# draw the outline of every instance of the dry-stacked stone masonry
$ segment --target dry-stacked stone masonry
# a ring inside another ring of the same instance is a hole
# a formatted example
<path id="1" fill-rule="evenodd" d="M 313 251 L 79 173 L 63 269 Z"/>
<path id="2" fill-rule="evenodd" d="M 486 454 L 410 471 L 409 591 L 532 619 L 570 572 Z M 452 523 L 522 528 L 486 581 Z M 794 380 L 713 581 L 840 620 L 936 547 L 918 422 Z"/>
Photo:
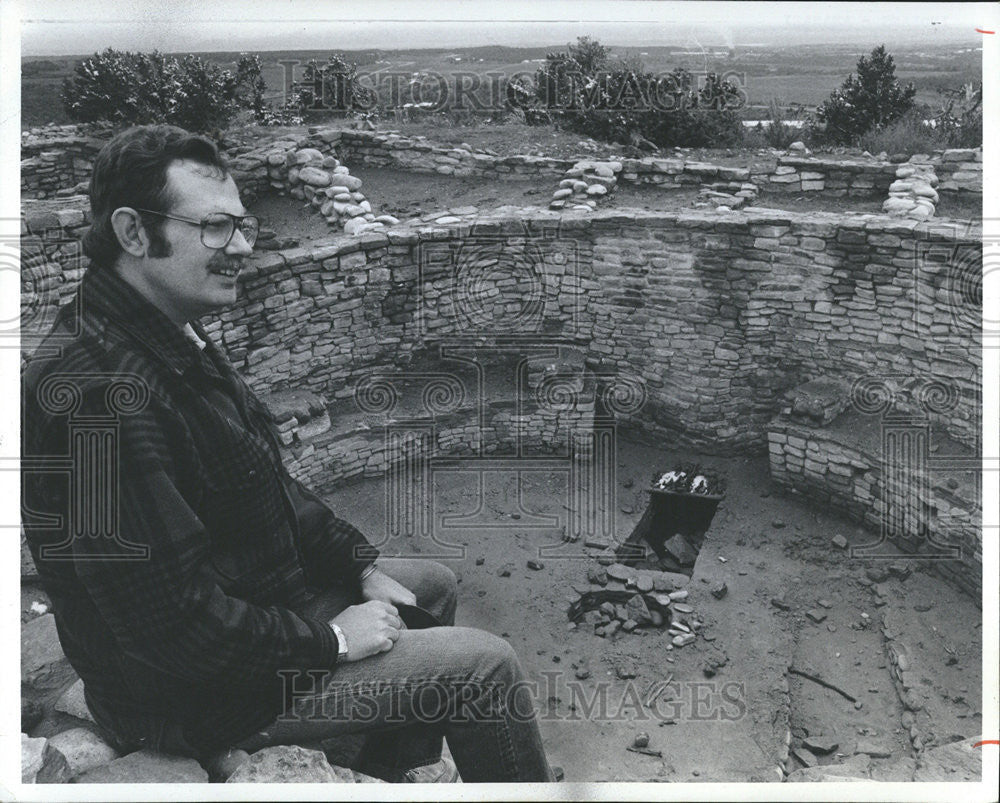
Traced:
<path id="1" fill-rule="evenodd" d="M 981 231 L 955 222 L 751 209 L 720 214 L 711 208 L 680 213 L 509 209 L 491 219 L 454 211 L 433 221 L 391 228 L 257 255 L 243 278 L 242 302 L 208 322 L 209 330 L 256 389 L 271 397 L 292 469 L 322 489 L 350 476 L 379 474 L 398 457 L 387 453 L 386 435 L 401 420 L 434 420 L 435 431 L 420 447 L 447 453 L 502 453 L 513 444 L 545 452 L 565 451 L 568 437 L 611 413 L 620 423 L 705 450 L 770 450 L 774 479 L 848 513 L 897 541 L 911 531 L 928 543 L 954 537 L 963 543 L 961 561 L 937 561 L 939 568 L 969 589 L 979 581 L 979 494 L 962 467 L 977 453 L 981 388 L 979 353 Z M 316 128 L 304 136 L 236 149 L 229 156 L 246 199 L 281 190 L 323 208 L 335 203 L 360 208 L 359 216 L 331 205 L 338 218 L 376 222 L 354 184 L 344 162 L 484 177 L 563 176 L 575 163 L 539 157 L 500 157 L 388 134 Z M 86 265 L 78 241 L 88 222 L 85 197 L 62 197 L 86 177 L 105 135 L 68 128 L 25 135 L 21 182 L 24 201 L 22 347 L 28 354 L 60 305 L 69 301 Z M 614 179 L 751 197 L 758 187 L 884 198 L 892 182 L 909 180 L 927 165 L 937 171 L 939 193 L 981 194 L 981 150 L 953 150 L 902 165 L 779 155 L 772 166 L 724 167 L 677 159 L 623 159 Z M 914 441 L 932 471 L 932 481 L 904 505 L 882 468 L 887 446 L 874 436 L 895 431 L 900 415 L 931 433 Z M 858 383 L 888 381 L 891 404 L 880 406 L 853 392 Z M 549 353 L 497 349 L 505 334 L 550 345 Z M 467 345 L 464 353 L 447 352 L 456 342 Z M 476 370 L 494 377 L 480 383 Z"/>
<path id="2" fill-rule="evenodd" d="M 422 137 L 406 137 L 397 133 L 314 127 L 306 136 L 246 147 L 232 147 L 230 155 L 240 186 L 248 200 L 274 189 L 289 189 L 289 169 L 298 163 L 287 158 L 288 151 L 312 148 L 345 164 L 396 168 L 410 171 L 492 179 L 536 177 L 564 177 L 577 161 L 527 155 L 501 156 L 463 145 L 452 147 L 437 146 Z M 699 186 L 707 193 L 719 193 L 724 197 L 706 196 L 706 204 L 737 208 L 762 192 L 816 193 L 820 197 L 885 198 L 896 176 L 897 165 L 876 159 L 821 157 L 777 152 L 769 158 L 756 158 L 750 168 L 715 165 L 683 158 L 655 158 L 610 160 L 623 165 L 614 177 L 624 183 L 654 184 L 665 189 Z M 33 198 L 55 197 L 57 193 L 73 194 L 73 186 L 88 179 L 92 159 L 112 132 L 98 127 L 65 126 L 31 130 L 22 137 L 22 196 Z M 940 192 L 970 198 L 982 196 L 982 149 L 949 149 L 934 155 L 915 155 L 910 162 L 929 165 L 940 177 Z M 285 162 L 269 159 L 278 149 L 286 154 Z"/>
<path id="3" fill-rule="evenodd" d="M 209 331 L 255 388 L 264 394 L 298 391 L 314 395 L 283 413 L 280 424 L 294 471 L 322 489 L 350 476 L 378 474 L 394 457 L 386 452 L 386 433 L 400 420 L 435 420 L 439 426 L 422 448 L 446 452 L 486 453 L 522 439 L 539 449 L 564 450 L 568 433 L 592 420 L 596 402 L 631 394 L 631 403 L 609 407 L 622 424 L 708 451 L 771 449 L 776 480 L 796 489 L 820 486 L 829 500 L 872 524 L 881 490 L 874 470 L 882 448 L 853 442 L 861 420 L 881 432 L 885 413 L 851 401 L 850 388 L 858 381 L 891 377 L 898 384 L 899 410 L 916 410 L 921 400 L 945 393 L 948 402 L 918 408 L 940 451 L 977 450 L 981 396 L 978 299 L 969 290 L 981 263 L 981 234 L 953 224 L 758 209 L 720 214 L 698 210 L 677 214 L 614 210 L 567 214 L 531 209 L 469 224 L 399 227 L 253 257 L 239 305 L 207 321 Z M 26 277 L 24 347 L 30 351 L 34 323 L 44 329 L 54 307 L 67 300 L 83 266 L 73 245 L 85 218 L 65 211 L 36 220 L 29 214 L 24 246 L 33 270 Z M 978 491 L 933 485 L 920 502 L 949 517 L 964 506 L 971 522 L 959 571 L 978 577 Z M 830 404 L 843 410 L 835 421 L 785 419 L 786 393 L 819 378 L 832 378 L 848 388 Z M 496 357 L 504 335 L 529 336 L 555 351 L 538 355 L 517 344 L 526 359 L 523 384 L 508 359 Z M 474 382 L 476 371 L 495 372 L 494 386 Z M 560 362 L 544 389 L 547 365 Z"/>

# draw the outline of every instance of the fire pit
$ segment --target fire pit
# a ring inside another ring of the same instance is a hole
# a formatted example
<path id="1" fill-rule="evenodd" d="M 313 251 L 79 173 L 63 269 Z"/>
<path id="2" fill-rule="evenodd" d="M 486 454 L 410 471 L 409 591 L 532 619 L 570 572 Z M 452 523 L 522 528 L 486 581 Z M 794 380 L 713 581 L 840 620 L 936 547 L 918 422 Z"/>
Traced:
<path id="1" fill-rule="evenodd" d="M 647 556 L 643 541 L 652 548 L 660 560 L 660 567 L 668 571 L 680 572 L 690 575 L 696 558 L 719 504 L 725 497 L 725 481 L 712 471 L 702 469 L 697 465 L 688 464 L 654 476 L 652 486 L 647 491 L 650 497 L 646 510 L 636 527 L 617 552 L 618 560 L 630 565 Z"/>

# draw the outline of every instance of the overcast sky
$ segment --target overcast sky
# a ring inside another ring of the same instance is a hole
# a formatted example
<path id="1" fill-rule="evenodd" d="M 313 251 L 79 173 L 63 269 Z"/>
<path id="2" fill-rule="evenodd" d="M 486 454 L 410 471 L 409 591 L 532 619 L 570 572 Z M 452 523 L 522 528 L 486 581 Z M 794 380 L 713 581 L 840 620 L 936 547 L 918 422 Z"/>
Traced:
<path id="1" fill-rule="evenodd" d="M 172 0 L 22 0 L 22 56 L 87 54 L 106 47 L 137 50 L 186 51 L 452 47 L 477 44 L 536 45 L 560 44 L 588 33 L 611 45 L 703 44 L 856 42 L 861 47 L 880 42 L 967 41 L 974 46 L 982 42 L 975 28 L 989 27 L 997 16 L 995 3 L 884 3 L 640 2 L 629 0 L 533 0 L 426 2 L 374 0 Z"/>

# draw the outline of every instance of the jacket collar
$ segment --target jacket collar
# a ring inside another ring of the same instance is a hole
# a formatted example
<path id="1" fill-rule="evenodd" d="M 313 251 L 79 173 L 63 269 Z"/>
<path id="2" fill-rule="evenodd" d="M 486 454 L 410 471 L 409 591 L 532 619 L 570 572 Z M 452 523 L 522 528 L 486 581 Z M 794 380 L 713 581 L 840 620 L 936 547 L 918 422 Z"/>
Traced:
<path id="1" fill-rule="evenodd" d="M 194 366 L 199 366 L 212 375 L 223 378 L 215 364 L 219 356 L 214 344 L 197 322 L 192 322 L 192 327 L 201 339 L 207 341 L 204 352 L 176 325 L 162 312 L 123 279 L 111 267 L 90 268 L 86 272 L 81 282 L 81 297 L 84 314 L 96 313 L 106 317 L 120 327 L 149 352 L 152 357 L 164 363 L 180 376 Z"/>

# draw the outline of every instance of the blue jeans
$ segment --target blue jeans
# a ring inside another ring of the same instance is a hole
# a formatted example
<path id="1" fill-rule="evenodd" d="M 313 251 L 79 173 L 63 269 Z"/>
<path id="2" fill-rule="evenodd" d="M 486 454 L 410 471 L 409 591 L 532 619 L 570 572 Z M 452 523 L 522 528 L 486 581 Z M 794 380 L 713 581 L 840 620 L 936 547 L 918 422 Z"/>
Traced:
<path id="1" fill-rule="evenodd" d="M 355 662 L 338 665 L 330 672 L 303 674 L 295 683 L 294 706 L 269 727 L 236 746 L 251 751 L 273 744 L 309 743 L 347 734 L 367 734 L 356 768 L 386 780 L 399 781 L 407 769 L 435 763 L 441 757 L 442 737 L 446 737 L 461 778 L 467 782 L 552 781 L 553 777 L 545 756 L 529 691 L 516 655 L 507 641 L 481 630 L 453 626 L 457 586 L 453 572 L 441 564 L 421 559 L 379 559 L 380 569 L 416 594 L 417 603 L 447 626 L 403 631 L 391 650 Z M 348 607 L 361 601 L 359 588 L 325 591 L 303 612 L 326 621 Z"/>

